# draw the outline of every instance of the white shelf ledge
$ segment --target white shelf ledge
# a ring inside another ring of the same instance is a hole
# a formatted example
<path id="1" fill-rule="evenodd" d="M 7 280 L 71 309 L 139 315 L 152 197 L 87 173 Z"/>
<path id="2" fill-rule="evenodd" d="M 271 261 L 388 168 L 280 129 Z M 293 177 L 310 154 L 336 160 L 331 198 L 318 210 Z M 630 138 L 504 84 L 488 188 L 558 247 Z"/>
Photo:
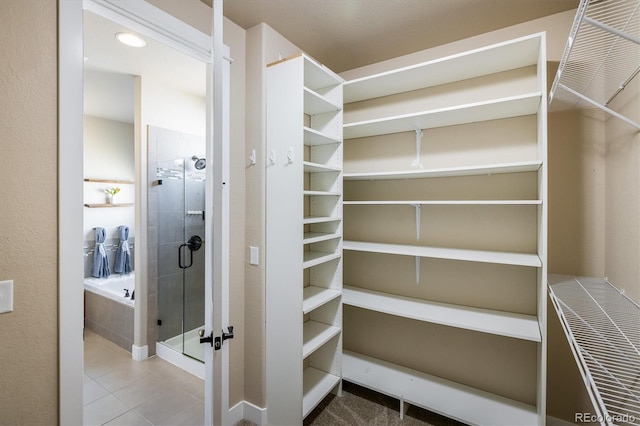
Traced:
<path id="1" fill-rule="evenodd" d="M 437 200 L 391 201 L 385 200 L 383 201 L 344 201 L 343 205 L 426 205 L 540 205 L 542 204 L 541 200 Z"/>
<path id="2" fill-rule="evenodd" d="M 394 364 L 345 350 L 342 357 L 342 373 L 345 380 L 352 382 L 465 423 L 473 425 L 513 426 L 538 425 L 538 418 L 535 407 L 474 388 Z"/>
<path id="3" fill-rule="evenodd" d="M 424 129 L 514 117 L 536 114 L 538 110 L 542 95 L 539 91 L 532 93 L 442 108 L 395 116 L 357 122 L 345 123 L 343 129 L 343 135 L 344 139 L 358 138 L 371 136 L 413 131 L 417 128 Z"/>
<path id="4" fill-rule="evenodd" d="M 303 244 L 310 244 L 319 242 L 324 241 L 340 238 L 343 236 L 338 233 L 311 232 L 306 232 L 308 233 L 304 233 L 303 240 Z"/>
<path id="5" fill-rule="evenodd" d="M 331 339 L 340 333 L 341 329 L 338 327 L 321 323 L 316 321 L 309 320 L 304 323 L 303 330 L 303 344 L 302 353 L 303 359 L 307 357 L 321 347 Z"/>
<path id="6" fill-rule="evenodd" d="M 304 131 L 304 144 L 308 146 L 324 145 L 333 144 L 337 144 L 342 142 L 342 140 L 338 138 L 321 132 L 311 128 L 305 126 L 303 129 Z"/>
<path id="7" fill-rule="evenodd" d="M 344 103 L 355 102 L 414 90 L 448 83 L 537 64 L 541 45 L 541 35 L 537 34 L 441 58 L 398 69 L 348 81 L 343 85 L 344 95 Z"/>
<path id="8" fill-rule="evenodd" d="M 314 90 L 322 88 L 336 86 L 342 83 L 344 80 L 335 73 L 306 55 L 302 54 L 304 61 L 304 85 Z"/>
<path id="9" fill-rule="evenodd" d="M 340 172 L 341 170 L 339 167 L 329 166 L 322 164 L 305 161 L 303 163 L 305 173 L 315 173 L 336 172 Z"/>
<path id="10" fill-rule="evenodd" d="M 304 190 L 302 195 L 309 196 L 340 196 L 341 194 L 340 192 L 334 191 L 326 191 L 308 190 Z"/>
<path id="11" fill-rule="evenodd" d="M 341 252 L 335 253 L 331 253 L 311 251 L 305 251 L 304 254 L 303 269 L 305 269 L 325 263 L 335 259 L 339 259 L 341 256 Z"/>
<path id="12" fill-rule="evenodd" d="M 304 90 L 304 113 L 310 115 L 314 115 L 332 112 L 340 111 L 342 108 L 338 105 L 332 102 L 316 92 L 312 90 L 305 87 Z"/>
<path id="13" fill-rule="evenodd" d="M 402 255 L 455 260 L 475 262 L 534 267 L 542 267 L 540 258 L 536 254 L 524 253 L 491 251 L 458 249 L 408 245 L 353 241 L 343 241 L 343 250 L 347 250 L 388 254 Z"/>
<path id="14" fill-rule="evenodd" d="M 308 216 L 310 217 L 305 217 L 303 220 L 303 225 L 319 223 L 323 223 L 339 221 L 342 219 L 339 217 L 332 217 L 312 216 Z"/>
<path id="15" fill-rule="evenodd" d="M 540 342 L 541 338 L 537 319 L 535 316 L 519 314 L 434 302 L 379 292 L 351 286 L 343 286 L 343 304 L 401 317 L 458 328 L 531 341 Z"/>
<path id="16" fill-rule="evenodd" d="M 306 314 L 340 296 L 341 295 L 341 291 L 335 289 L 331 289 L 314 286 L 306 286 L 303 291 L 303 314 Z"/>
<path id="17" fill-rule="evenodd" d="M 343 173 L 344 180 L 383 180 L 406 179 L 452 177 L 514 173 L 531 172 L 539 170 L 542 164 L 540 161 L 530 161 L 526 162 L 517 162 L 483 165 L 429 169 L 380 172 L 369 172 Z"/>
<path id="18" fill-rule="evenodd" d="M 302 416 L 305 417 L 323 400 L 340 381 L 340 377 L 324 372 L 312 367 L 309 367 L 304 370 L 303 379 L 302 413 Z"/>

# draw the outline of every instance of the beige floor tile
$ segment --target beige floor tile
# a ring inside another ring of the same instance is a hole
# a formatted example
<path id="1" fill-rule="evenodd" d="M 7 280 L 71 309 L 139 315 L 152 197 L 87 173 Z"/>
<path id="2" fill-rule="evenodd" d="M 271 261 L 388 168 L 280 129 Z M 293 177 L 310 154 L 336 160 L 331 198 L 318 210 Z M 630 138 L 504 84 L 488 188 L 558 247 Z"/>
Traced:
<path id="1" fill-rule="evenodd" d="M 180 413 L 171 418 L 166 422 L 158 424 L 158 426 L 199 426 L 204 424 L 204 404 L 199 402 L 198 402 Z"/>
<path id="2" fill-rule="evenodd" d="M 182 369 L 156 356 L 155 356 L 142 362 L 142 365 L 146 368 L 164 378 L 172 380 L 177 384 L 182 383 L 193 377 L 193 375 Z"/>
<path id="3" fill-rule="evenodd" d="M 83 388 L 83 402 L 85 406 L 90 403 L 95 401 L 111 393 L 95 381 L 91 380 L 84 383 Z"/>
<path id="4" fill-rule="evenodd" d="M 200 401 L 204 401 L 204 381 L 198 377 L 192 376 L 181 384 L 181 388 Z"/>
<path id="5" fill-rule="evenodd" d="M 178 388 L 179 389 L 168 389 L 163 392 L 151 400 L 147 401 L 135 408 L 136 412 L 155 425 L 162 424 L 193 405 L 198 401 L 186 392 Z"/>
<path id="6" fill-rule="evenodd" d="M 152 426 L 152 424 L 135 412 L 136 411 L 131 410 L 109 422 L 104 426 Z"/>
<path id="7" fill-rule="evenodd" d="M 171 383 L 153 373 L 149 373 L 147 376 L 116 391 L 113 394 L 130 407 L 133 408 L 160 395 L 164 390 L 171 386 Z"/>
<path id="8" fill-rule="evenodd" d="M 123 387 L 139 380 L 151 374 L 152 374 L 149 370 L 141 366 L 139 362 L 132 360 L 128 360 L 128 362 L 121 364 L 119 368 L 95 379 L 95 381 L 109 391 L 114 392 Z"/>
<path id="9" fill-rule="evenodd" d="M 130 409 L 125 404 L 113 395 L 110 394 L 106 396 L 90 403 L 84 406 L 83 417 L 83 426 L 102 425 L 114 419 L 128 411 Z"/>

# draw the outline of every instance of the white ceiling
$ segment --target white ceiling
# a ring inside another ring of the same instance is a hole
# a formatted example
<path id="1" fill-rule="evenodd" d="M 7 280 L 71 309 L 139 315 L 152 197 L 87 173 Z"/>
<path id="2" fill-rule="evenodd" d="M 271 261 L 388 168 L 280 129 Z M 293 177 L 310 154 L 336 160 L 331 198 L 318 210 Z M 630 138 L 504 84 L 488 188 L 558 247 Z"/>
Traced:
<path id="1" fill-rule="evenodd" d="M 227 0 L 224 4 L 224 15 L 245 29 L 265 22 L 310 55 L 336 72 L 340 72 L 410 53 L 568 10 L 577 8 L 580 0 Z M 201 0 L 210 5 L 212 0 Z"/>
<path id="2" fill-rule="evenodd" d="M 143 80 L 198 96 L 205 96 L 205 64 L 151 39 L 146 38 L 147 45 L 143 48 L 134 48 L 123 45 L 115 37 L 116 32 L 129 31 L 124 27 L 85 10 L 84 15 L 84 53 L 85 57 L 84 108 L 85 114 L 106 118 L 117 121 L 132 123 L 134 106 L 134 76 L 142 76 Z"/>

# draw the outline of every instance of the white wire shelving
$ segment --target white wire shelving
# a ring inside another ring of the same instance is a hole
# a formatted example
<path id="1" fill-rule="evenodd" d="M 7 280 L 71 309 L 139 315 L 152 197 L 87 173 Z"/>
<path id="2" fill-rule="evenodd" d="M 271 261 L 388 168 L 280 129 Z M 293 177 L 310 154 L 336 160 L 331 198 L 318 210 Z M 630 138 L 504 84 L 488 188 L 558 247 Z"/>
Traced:
<path id="1" fill-rule="evenodd" d="M 551 298 L 560 320 L 595 410 L 595 416 L 601 425 L 627 424 L 640 425 L 640 306 L 615 287 L 607 279 L 576 277 L 550 274 L 548 278 Z"/>
<path id="2" fill-rule="evenodd" d="M 609 103 L 640 73 L 640 0 L 581 0 L 549 97 L 549 103 L 571 108 L 597 107 L 639 129 L 640 123 L 610 108 Z"/>

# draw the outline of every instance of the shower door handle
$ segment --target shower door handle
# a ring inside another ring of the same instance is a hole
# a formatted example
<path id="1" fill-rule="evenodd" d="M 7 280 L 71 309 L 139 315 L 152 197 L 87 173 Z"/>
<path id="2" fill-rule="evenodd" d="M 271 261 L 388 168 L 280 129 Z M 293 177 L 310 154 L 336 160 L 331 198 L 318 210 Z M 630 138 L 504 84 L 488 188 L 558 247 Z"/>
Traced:
<path id="1" fill-rule="evenodd" d="M 193 264 L 193 250 L 189 249 L 190 258 L 189 263 L 188 265 L 184 263 L 183 254 L 184 250 L 183 249 L 189 245 L 185 243 L 179 246 L 178 251 L 178 266 L 182 269 L 186 269 L 192 266 Z"/>

